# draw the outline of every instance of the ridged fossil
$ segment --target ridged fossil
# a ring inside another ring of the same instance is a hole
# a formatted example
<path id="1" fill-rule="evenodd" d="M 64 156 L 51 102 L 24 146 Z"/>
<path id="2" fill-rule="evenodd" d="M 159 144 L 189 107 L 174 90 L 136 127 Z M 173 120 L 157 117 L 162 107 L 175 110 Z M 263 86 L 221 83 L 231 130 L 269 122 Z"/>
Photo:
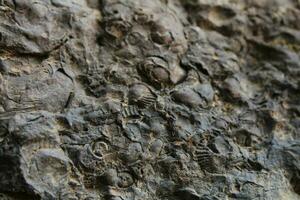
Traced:
<path id="1" fill-rule="evenodd" d="M 141 83 L 139 84 L 134 84 L 130 87 L 128 96 L 130 105 L 131 104 L 135 104 L 141 107 L 147 107 L 155 103 L 157 97 L 156 96 L 152 90 L 147 86 L 145 84 L 141 84 Z"/>

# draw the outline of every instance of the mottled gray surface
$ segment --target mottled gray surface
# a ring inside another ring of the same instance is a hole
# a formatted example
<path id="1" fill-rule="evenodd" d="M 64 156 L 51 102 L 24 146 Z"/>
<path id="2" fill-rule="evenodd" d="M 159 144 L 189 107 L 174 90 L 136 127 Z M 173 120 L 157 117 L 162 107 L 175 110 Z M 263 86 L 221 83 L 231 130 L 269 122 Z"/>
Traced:
<path id="1" fill-rule="evenodd" d="M 0 0 L 0 200 L 222 200 L 296 200 L 300 198 L 300 0 L 101 0 Z"/>

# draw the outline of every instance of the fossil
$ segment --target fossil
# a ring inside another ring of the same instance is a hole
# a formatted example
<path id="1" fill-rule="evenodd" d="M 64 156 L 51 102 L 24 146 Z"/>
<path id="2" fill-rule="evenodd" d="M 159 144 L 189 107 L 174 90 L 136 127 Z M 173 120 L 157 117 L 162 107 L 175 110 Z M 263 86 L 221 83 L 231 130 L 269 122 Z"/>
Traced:
<path id="1" fill-rule="evenodd" d="M 109 150 L 109 148 L 108 144 L 102 141 L 96 141 L 96 143 L 95 141 L 93 145 L 92 143 L 92 150 L 93 154 L 98 158 L 101 158 L 102 156 L 102 159 Z"/>
<path id="2" fill-rule="evenodd" d="M 149 80 L 150 81 L 155 84 L 169 84 L 170 82 L 170 73 L 168 70 L 168 63 L 164 60 L 158 57 L 148 57 L 144 62 L 140 64 L 139 69 L 142 76 L 146 76 Z"/>
<path id="3" fill-rule="evenodd" d="M 88 113 L 84 116 L 85 120 L 89 121 L 95 124 L 101 124 L 110 123 L 115 120 L 114 119 L 118 112 L 118 111 L 109 109 L 109 106 L 100 106 L 93 111 L 89 113 Z"/>
<path id="4" fill-rule="evenodd" d="M 123 108 L 121 113 L 122 115 L 122 117 L 127 118 L 134 117 L 138 117 L 142 115 L 142 114 L 139 108 L 135 106 L 127 106 Z"/>
<path id="5" fill-rule="evenodd" d="M 103 158 L 98 156 L 94 154 L 89 145 L 90 144 L 86 144 L 81 151 L 79 155 L 79 160 L 81 165 L 88 170 L 96 170 L 98 165 L 102 162 Z"/>
<path id="6" fill-rule="evenodd" d="M 189 107 L 195 108 L 196 107 L 201 105 L 205 105 L 205 103 L 204 98 L 203 100 L 199 94 L 198 94 L 193 90 L 189 88 L 186 88 L 181 90 L 172 92 L 172 97 L 176 102 L 181 103 Z"/>
<path id="7" fill-rule="evenodd" d="M 219 155 L 218 155 L 210 150 L 209 148 L 202 145 L 198 145 L 196 151 L 195 149 L 194 156 L 195 158 L 198 162 L 201 168 L 202 169 L 208 172 L 213 173 L 219 172 L 221 165 Z"/>
<path id="8" fill-rule="evenodd" d="M 21 200 L 138 200 L 197 199 L 206 200 L 228 199 L 299 200 L 300 186 L 300 106 L 299 102 L 300 58 L 300 7 L 299 0 L 249 0 L 245 1 L 231 0 L 85 0 L 0 0 L 0 199 Z"/>
<path id="9" fill-rule="evenodd" d="M 169 62 L 161 57 L 157 56 L 151 56 L 153 57 L 149 57 L 139 65 L 139 70 L 141 75 L 146 77 L 149 81 L 151 83 L 155 86 L 164 86 L 173 85 L 177 83 L 182 80 L 185 76 L 185 71 L 181 68 L 172 63 L 175 66 L 170 66 Z"/>
<path id="10" fill-rule="evenodd" d="M 143 84 L 134 84 L 134 85 L 130 87 L 128 96 L 129 100 L 129 103 L 134 104 L 136 104 L 141 107 L 146 107 L 152 105 L 156 100 L 156 95 L 152 92 L 150 88 Z"/>
<path id="11" fill-rule="evenodd" d="M 108 21 L 105 26 L 105 31 L 112 36 L 114 36 L 116 38 L 124 37 L 124 36 L 130 29 L 131 25 L 125 21 L 120 21 L 116 20 L 114 21 Z"/>

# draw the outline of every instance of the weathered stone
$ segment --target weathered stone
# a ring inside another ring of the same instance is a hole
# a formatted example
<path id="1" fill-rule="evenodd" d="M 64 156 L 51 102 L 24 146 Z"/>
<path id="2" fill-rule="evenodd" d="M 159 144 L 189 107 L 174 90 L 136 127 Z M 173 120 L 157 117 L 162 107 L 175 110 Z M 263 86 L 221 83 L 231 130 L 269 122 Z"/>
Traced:
<path id="1" fill-rule="evenodd" d="M 299 199 L 300 191 L 300 119 L 300 47 L 299 2 L 291 0 L 255 0 L 251 1 L 223 0 L 101 0 L 0 0 L 0 199 L 15 200 L 103 200 L 145 200 L 185 199 L 190 200 L 244 199 Z"/>

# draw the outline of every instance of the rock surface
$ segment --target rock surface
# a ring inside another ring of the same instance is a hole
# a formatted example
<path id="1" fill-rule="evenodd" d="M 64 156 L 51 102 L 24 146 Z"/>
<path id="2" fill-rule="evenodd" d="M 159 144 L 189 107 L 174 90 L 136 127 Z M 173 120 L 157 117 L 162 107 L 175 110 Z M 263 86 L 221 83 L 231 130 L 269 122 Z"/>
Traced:
<path id="1" fill-rule="evenodd" d="M 296 0 L 129 0 L 0 0 L 0 200 L 165 200 L 184 200 L 259 199 L 267 200 L 300 199 L 300 2 Z"/>

